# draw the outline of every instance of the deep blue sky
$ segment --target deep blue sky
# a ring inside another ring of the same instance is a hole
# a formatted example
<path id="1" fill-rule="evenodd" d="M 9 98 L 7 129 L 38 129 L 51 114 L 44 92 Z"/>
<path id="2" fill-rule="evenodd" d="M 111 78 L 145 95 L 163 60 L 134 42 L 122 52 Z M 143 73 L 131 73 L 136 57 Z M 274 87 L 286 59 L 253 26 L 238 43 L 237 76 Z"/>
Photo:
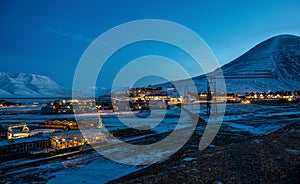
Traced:
<path id="1" fill-rule="evenodd" d="M 300 36 L 300 0 L 285 1 L 279 0 L 253 1 L 255 0 L 201 1 L 197 0 L 193 1 L 154 0 L 144 1 L 137 0 L 103 1 L 64 1 L 0 0 L 0 22 L 1 26 L 0 33 L 0 71 L 17 73 L 21 72 L 45 75 L 50 77 L 63 86 L 71 89 L 73 76 L 77 63 L 80 57 L 91 41 L 110 28 L 129 21 L 140 19 L 163 19 L 173 21 L 188 27 L 200 35 L 214 52 L 221 65 L 228 63 L 258 43 L 272 36 L 286 33 Z M 200 74 L 202 71 L 194 71 L 193 75 Z M 111 64 L 106 67 L 115 69 Z M 180 57 L 177 53 L 171 57 Z M 119 56 L 116 60 L 123 57 Z"/>

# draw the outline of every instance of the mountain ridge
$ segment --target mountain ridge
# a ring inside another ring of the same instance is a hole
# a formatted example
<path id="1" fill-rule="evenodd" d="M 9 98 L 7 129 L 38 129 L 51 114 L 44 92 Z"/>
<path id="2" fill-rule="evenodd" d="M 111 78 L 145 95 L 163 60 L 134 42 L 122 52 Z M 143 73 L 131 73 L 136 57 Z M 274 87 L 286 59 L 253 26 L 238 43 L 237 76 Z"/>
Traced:
<path id="1" fill-rule="evenodd" d="M 282 35 L 277 35 L 259 43 L 237 58 L 210 73 L 197 76 L 192 78 L 199 91 L 207 91 L 207 76 L 218 78 L 221 78 L 220 74 L 224 75 L 226 86 L 226 91 L 242 94 L 247 92 L 268 91 L 287 91 L 300 90 L 300 37 L 295 35 L 284 34 Z M 182 80 L 173 82 L 182 89 L 187 89 L 185 85 L 185 80 Z M 170 83 L 165 83 L 160 86 L 165 87 L 170 86 Z"/>
<path id="2" fill-rule="evenodd" d="M 230 78 L 230 76 L 237 76 L 243 74 L 249 75 L 236 80 L 232 79 L 226 79 L 226 83 L 228 88 L 228 91 L 237 92 L 247 91 L 246 86 L 248 84 L 250 91 L 265 91 L 269 90 L 273 91 L 282 90 L 293 90 L 300 89 L 300 37 L 293 35 L 286 35 L 278 35 L 270 38 L 260 43 L 252 48 L 244 54 L 231 62 L 223 66 L 222 69 L 225 77 Z M 237 86 L 243 86 L 243 81 L 246 85 L 240 89 L 237 89 Z"/>
<path id="3" fill-rule="evenodd" d="M 16 97 L 60 97 L 71 96 L 71 90 L 69 90 L 63 87 L 48 77 L 47 76 L 32 74 L 20 73 L 16 73 L 0 72 L 0 97 L 7 97 L 11 98 Z"/>

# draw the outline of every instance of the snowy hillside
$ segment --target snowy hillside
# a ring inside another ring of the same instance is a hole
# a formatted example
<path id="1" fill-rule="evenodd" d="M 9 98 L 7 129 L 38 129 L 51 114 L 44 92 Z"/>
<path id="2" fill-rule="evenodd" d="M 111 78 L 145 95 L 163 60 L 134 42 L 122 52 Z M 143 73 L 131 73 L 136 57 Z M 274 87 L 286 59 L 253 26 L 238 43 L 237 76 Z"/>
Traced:
<path id="1" fill-rule="evenodd" d="M 259 44 L 243 55 L 230 63 L 222 67 L 223 72 L 227 80 L 226 80 L 228 91 L 265 91 L 269 90 L 273 91 L 280 90 L 291 90 L 300 89 L 300 37 L 289 35 L 281 35 L 269 39 Z"/>
<path id="2" fill-rule="evenodd" d="M 65 97 L 71 95 L 71 91 L 66 89 L 55 82 L 48 77 L 42 76 L 41 75 L 27 74 L 22 73 L 16 74 L 0 72 L 0 97 L 4 98 L 8 97 L 12 98 L 17 97 L 60 97 L 64 96 Z"/>
<path id="3" fill-rule="evenodd" d="M 300 37 L 289 35 L 280 35 L 271 38 L 257 45 L 241 56 L 233 61 L 221 67 L 226 80 L 226 87 L 228 92 L 234 92 L 242 94 L 252 91 L 265 91 L 292 90 L 290 91 L 300 90 Z M 207 82 L 205 74 L 197 77 L 193 78 L 197 86 L 200 91 L 205 91 Z M 182 87 L 182 89 L 186 88 L 184 80 L 177 83 Z M 207 75 L 218 76 L 218 69 Z M 170 84 L 162 84 L 166 86 Z"/>

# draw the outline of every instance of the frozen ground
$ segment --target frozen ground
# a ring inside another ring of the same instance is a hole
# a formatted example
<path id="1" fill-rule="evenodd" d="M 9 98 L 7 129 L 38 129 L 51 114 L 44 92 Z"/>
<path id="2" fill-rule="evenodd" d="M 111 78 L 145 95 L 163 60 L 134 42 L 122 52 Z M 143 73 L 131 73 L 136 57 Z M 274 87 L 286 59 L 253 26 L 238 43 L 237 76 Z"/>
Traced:
<path id="1" fill-rule="evenodd" d="M 136 166 L 120 164 L 109 160 L 105 158 L 95 151 L 94 153 L 78 155 L 59 160 L 46 161 L 13 169 L 5 170 L 1 170 L 0 175 L 0 180 L 9 183 L 39 182 L 60 183 L 104 183 L 144 168 L 148 166 Z M 233 136 L 240 135 L 247 135 L 245 133 L 255 136 L 268 134 L 292 123 L 300 122 L 300 106 L 297 104 L 291 104 L 276 106 L 270 106 L 235 104 L 228 104 L 222 125 L 219 133 L 225 133 Z M 128 121 L 132 120 L 133 123 L 143 122 L 154 127 L 153 129 L 158 133 L 162 133 L 172 131 L 178 122 L 178 111 L 167 112 L 170 114 L 158 125 L 156 125 L 159 118 L 164 112 L 159 110 L 150 117 L 138 119 L 134 114 L 124 114 L 120 116 Z M 0 116 L 0 122 L 5 124 L 7 122 L 14 122 L 14 120 L 36 122 L 43 121 L 49 118 L 62 117 L 69 117 L 73 115 L 49 116 L 45 116 L 37 114 L 23 114 L 18 114 L 4 115 Z M 118 127 L 122 125 L 116 116 L 109 114 L 104 115 L 106 116 L 102 116 L 106 126 Z M 205 120 L 209 119 L 204 115 L 207 108 L 203 105 L 200 113 Z M 188 122 L 191 118 L 185 113 L 183 120 Z M 193 106 L 187 106 L 194 113 L 198 113 Z M 193 158 L 184 158 L 185 162 L 193 161 Z M 20 159 L 13 162 L 24 162 L 24 159 Z M 199 127 L 198 130 L 203 130 L 205 127 Z M 124 153 L 124 159 L 126 159 L 126 153 Z M 8 164 L 13 161 L 10 161 L 5 164 Z M 175 112 L 172 116 L 172 112 Z"/>
<path id="2" fill-rule="evenodd" d="M 62 164 L 64 168 L 56 173 L 54 178 L 50 179 L 48 183 L 96 183 L 105 183 L 112 180 L 112 179 L 116 179 L 120 177 L 143 168 L 142 166 L 133 166 L 116 163 L 102 157 L 101 157 L 85 165 L 84 166 L 84 158 L 82 161 L 80 158 L 76 160 L 72 159 L 72 160 L 63 161 Z M 75 164 L 80 164 L 78 165 Z"/>
<path id="3" fill-rule="evenodd" d="M 254 135 L 262 135 L 271 133 L 283 127 L 296 122 L 300 120 L 300 106 L 297 104 L 272 105 L 261 105 L 253 104 L 249 105 L 241 104 L 226 104 L 226 111 L 223 119 L 222 126 L 226 125 L 231 128 L 231 132 L 240 132 L 238 131 L 248 132 Z M 208 117 L 203 114 L 206 114 L 206 109 L 205 105 L 201 105 L 201 113 L 203 118 L 207 121 Z M 193 112 L 196 113 L 196 112 L 193 106 L 186 107 Z"/>

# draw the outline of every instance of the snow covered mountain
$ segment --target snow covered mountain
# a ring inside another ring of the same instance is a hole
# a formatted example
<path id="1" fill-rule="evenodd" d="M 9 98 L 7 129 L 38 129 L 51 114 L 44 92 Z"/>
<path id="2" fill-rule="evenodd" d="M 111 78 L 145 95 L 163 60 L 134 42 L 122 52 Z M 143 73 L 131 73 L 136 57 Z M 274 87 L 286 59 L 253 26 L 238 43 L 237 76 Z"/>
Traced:
<path id="1" fill-rule="evenodd" d="M 227 91 L 237 92 L 250 91 L 265 91 L 269 90 L 273 91 L 282 90 L 291 90 L 300 89 L 300 37 L 289 35 L 279 35 L 271 38 L 259 44 L 240 57 L 222 67 L 223 72 L 226 79 Z"/>
<path id="2" fill-rule="evenodd" d="M 262 42 L 254 47 L 244 54 L 221 68 L 225 77 L 227 92 L 233 92 L 243 94 L 246 92 L 261 91 L 277 91 L 288 90 L 292 91 L 296 90 L 300 90 L 300 37 L 291 35 L 279 35 Z M 206 91 L 207 82 L 206 75 L 204 75 L 192 78 L 200 91 Z M 183 89 L 186 89 L 185 82 L 184 80 L 175 82 Z M 208 74 L 206 74 L 218 77 L 219 68 Z M 163 86 L 169 86 L 168 82 L 167 84 L 163 84 Z"/>
<path id="3" fill-rule="evenodd" d="M 71 91 L 66 89 L 55 82 L 48 77 L 39 75 L 20 73 L 16 74 L 10 73 L 0 72 L 0 97 L 3 98 L 29 97 L 62 97 L 71 96 Z"/>

